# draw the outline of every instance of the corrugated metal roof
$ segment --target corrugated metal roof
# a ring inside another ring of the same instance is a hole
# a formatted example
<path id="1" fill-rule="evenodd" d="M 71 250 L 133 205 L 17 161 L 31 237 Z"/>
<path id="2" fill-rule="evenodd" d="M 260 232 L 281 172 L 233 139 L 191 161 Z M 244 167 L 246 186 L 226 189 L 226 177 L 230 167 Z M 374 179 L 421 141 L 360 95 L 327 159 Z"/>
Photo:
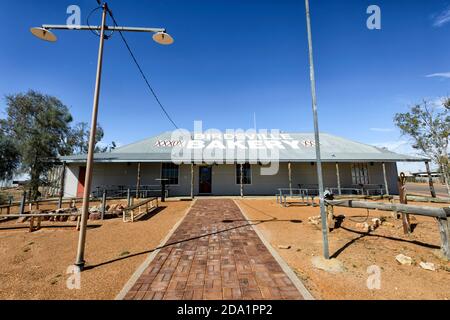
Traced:
<path id="1" fill-rule="evenodd" d="M 174 137 L 172 132 L 167 132 L 157 136 L 121 147 L 109 153 L 95 155 L 95 162 L 170 162 L 174 159 L 172 152 L 192 155 L 194 157 L 187 157 L 185 162 L 189 163 L 188 159 L 207 162 L 224 160 L 224 158 L 237 160 L 256 161 L 265 161 L 273 158 L 260 154 L 276 154 L 280 162 L 310 162 L 316 159 L 313 133 L 283 133 L 279 136 L 271 136 L 257 137 L 250 134 L 246 136 L 241 140 L 227 136 L 228 139 L 218 139 L 191 135 L 182 137 Z M 410 162 L 428 161 L 428 159 L 395 153 L 388 150 L 323 133 L 320 136 L 322 158 L 324 162 Z M 86 162 L 86 155 L 76 155 L 60 158 L 67 162 Z M 192 146 L 200 146 L 205 148 L 196 153 Z"/>

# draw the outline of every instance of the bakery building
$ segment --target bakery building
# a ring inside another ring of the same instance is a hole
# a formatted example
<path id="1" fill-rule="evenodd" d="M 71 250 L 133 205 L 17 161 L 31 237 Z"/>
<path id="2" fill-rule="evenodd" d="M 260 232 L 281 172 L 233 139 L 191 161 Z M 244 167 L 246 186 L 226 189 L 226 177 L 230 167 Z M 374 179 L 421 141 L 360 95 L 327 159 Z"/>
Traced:
<path id="1" fill-rule="evenodd" d="M 95 197 L 107 190 L 108 195 L 118 195 L 128 193 L 142 197 L 156 195 L 161 189 L 161 180 L 167 185 L 168 197 L 223 196 L 273 196 L 282 188 L 314 190 L 317 186 L 316 154 L 313 133 L 278 133 L 234 132 L 192 133 L 184 131 L 162 133 L 157 136 L 121 147 L 108 153 L 96 154 L 95 159 L 91 192 Z M 335 194 L 398 194 L 397 178 L 399 174 L 397 167 L 397 162 L 425 162 L 429 160 L 397 153 L 324 133 L 320 137 L 324 185 Z M 61 158 L 65 165 L 64 194 L 67 198 L 82 197 L 86 170 L 86 155 L 75 155 Z"/>

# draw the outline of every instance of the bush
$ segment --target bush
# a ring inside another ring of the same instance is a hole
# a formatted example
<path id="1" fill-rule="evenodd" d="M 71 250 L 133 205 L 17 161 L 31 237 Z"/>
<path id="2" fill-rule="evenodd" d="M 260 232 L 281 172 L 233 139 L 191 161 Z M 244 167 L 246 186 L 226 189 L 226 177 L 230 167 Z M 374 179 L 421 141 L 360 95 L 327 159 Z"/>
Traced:
<path id="1" fill-rule="evenodd" d="M 3 205 L 7 203 L 7 197 L 2 193 L 0 193 L 0 205 Z"/>

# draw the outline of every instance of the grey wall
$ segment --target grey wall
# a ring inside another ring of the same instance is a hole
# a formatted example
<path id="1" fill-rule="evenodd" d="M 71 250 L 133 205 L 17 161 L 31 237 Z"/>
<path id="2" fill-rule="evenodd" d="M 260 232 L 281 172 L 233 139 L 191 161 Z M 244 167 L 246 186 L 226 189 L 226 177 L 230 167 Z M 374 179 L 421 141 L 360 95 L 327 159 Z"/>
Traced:
<path id="1" fill-rule="evenodd" d="M 137 182 L 137 163 L 128 164 L 98 164 L 94 165 L 93 190 L 101 186 L 135 186 Z M 261 166 L 252 164 L 252 184 L 244 186 L 244 195 L 275 195 L 277 188 L 289 188 L 288 164 L 281 163 L 277 175 L 269 176 L 261 175 Z M 212 194 L 217 195 L 240 195 L 240 185 L 236 183 L 236 172 L 235 165 L 218 165 L 212 167 Z M 317 167 L 308 163 L 292 164 L 292 187 L 297 189 L 299 184 L 308 185 L 317 185 Z M 189 196 L 191 192 L 191 165 L 181 165 L 179 176 L 179 185 L 169 187 L 171 196 Z M 141 185 L 157 185 L 160 183 L 155 180 L 161 177 L 161 164 L 142 163 L 141 168 Z M 69 164 L 66 171 L 65 186 L 65 197 L 76 197 L 78 183 L 79 165 Z M 337 187 L 336 168 L 334 163 L 324 163 L 323 170 L 325 187 Z M 396 163 L 387 163 L 386 167 L 390 194 L 398 194 L 397 179 L 398 173 Z M 370 183 L 384 185 L 382 163 L 376 163 L 369 167 L 369 175 Z M 341 187 L 348 187 L 352 186 L 351 163 L 340 163 Z M 199 188 L 199 166 L 194 166 L 194 194 L 198 196 Z"/>

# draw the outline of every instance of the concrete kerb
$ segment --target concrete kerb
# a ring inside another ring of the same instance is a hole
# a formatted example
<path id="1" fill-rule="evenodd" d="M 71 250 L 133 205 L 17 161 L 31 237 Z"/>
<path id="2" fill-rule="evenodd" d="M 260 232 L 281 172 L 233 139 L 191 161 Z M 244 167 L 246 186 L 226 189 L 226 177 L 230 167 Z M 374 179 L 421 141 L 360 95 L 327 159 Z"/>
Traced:
<path id="1" fill-rule="evenodd" d="M 265 238 L 262 233 L 258 230 L 256 226 L 252 224 L 253 229 L 266 247 L 283 270 L 306 301 L 307 300 L 315 300 L 315 299 L 294 272 L 284 260 L 272 246 Z M 240 210 L 246 220 L 249 221 L 249 219 L 245 212 L 236 200 L 233 200 Z"/>
<path id="2" fill-rule="evenodd" d="M 116 297 L 115 300 L 123 300 L 127 294 L 152 262 L 160 251 L 162 249 L 157 249 L 151 253 L 148 257 L 139 267 L 134 273 Z M 162 248 L 166 244 L 177 229 L 185 219 L 188 214 L 196 202 L 196 199 L 194 199 L 191 204 L 186 210 L 183 217 L 175 224 L 171 230 L 167 235 L 162 241 L 158 247 L 158 248 Z"/>

